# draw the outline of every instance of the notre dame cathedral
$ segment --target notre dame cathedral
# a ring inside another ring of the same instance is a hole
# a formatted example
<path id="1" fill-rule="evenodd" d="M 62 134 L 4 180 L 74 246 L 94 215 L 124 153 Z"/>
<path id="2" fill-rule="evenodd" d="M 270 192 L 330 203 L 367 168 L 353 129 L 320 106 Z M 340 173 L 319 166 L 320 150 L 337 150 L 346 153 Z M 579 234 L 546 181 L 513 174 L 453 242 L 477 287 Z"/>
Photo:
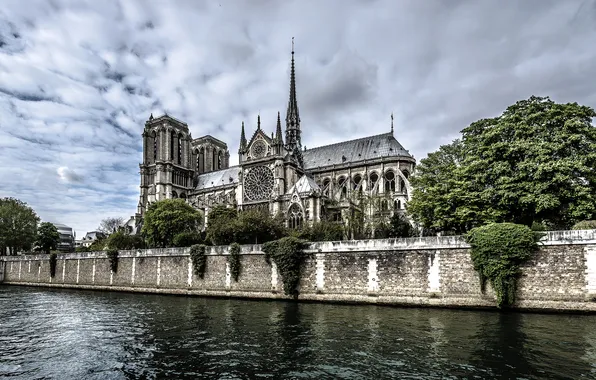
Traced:
<path id="1" fill-rule="evenodd" d="M 249 140 L 246 136 L 244 123 L 242 123 L 239 148 L 239 166 L 229 166 L 230 154 L 226 143 L 209 135 L 193 139 L 187 124 L 168 115 L 155 118 L 151 114 L 143 133 L 143 162 L 140 166 L 140 199 L 135 219 L 140 222 L 148 205 L 160 199 L 181 198 L 202 211 L 206 219 L 212 206 L 225 205 L 243 210 L 254 208 L 266 210 L 273 215 L 282 214 L 288 226 L 292 228 L 323 219 L 348 222 L 357 212 L 365 223 L 379 216 L 387 216 L 404 209 L 411 192 L 408 176 L 413 172 L 416 160 L 393 136 L 393 116 L 390 132 L 308 149 L 302 146 L 301 137 L 302 129 L 298 107 L 294 53 L 292 48 L 289 97 L 283 131 L 281 118 L 278 112 L 275 133 L 269 135 L 262 129 L 259 115 L 256 128 Z M 313 128 L 306 126 L 305 130 L 313 132 Z"/>

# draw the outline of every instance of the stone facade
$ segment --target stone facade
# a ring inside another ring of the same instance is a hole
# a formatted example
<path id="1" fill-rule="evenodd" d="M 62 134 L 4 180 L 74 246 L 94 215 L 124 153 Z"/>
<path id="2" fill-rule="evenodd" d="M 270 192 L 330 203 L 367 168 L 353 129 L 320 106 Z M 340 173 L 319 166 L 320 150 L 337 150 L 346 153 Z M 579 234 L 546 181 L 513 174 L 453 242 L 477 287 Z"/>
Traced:
<path id="1" fill-rule="evenodd" d="M 353 210 L 358 210 L 364 222 L 387 217 L 393 213 L 404 209 L 411 193 L 411 187 L 408 178 L 415 168 L 416 160 L 394 137 L 392 116 L 391 132 L 309 149 L 302 145 L 301 138 L 302 129 L 297 99 L 294 56 L 292 51 L 290 82 L 290 94 L 285 120 L 284 134 L 280 112 L 269 136 L 262 127 L 260 114 L 254 132 L 248 140 L 242 123 L 238 155 L 240 165 L 229 167 L 230 154 L 226 143 L 209 135 L 193 139 L 186 123 L 167 115 L 155 118 L 151 114 L 143 133 L 143 162 L 140 166 L 141 179 L 139 204 L 135 219 L 138 227 L 149 204 L 162 199 L 183 198 L 206 215 L 215 204 L 244 209 L 256 208 L 268 211 L 273 215 L 282 214 L 291 228 L 323 219 L 347 222 Z"/>
<path id="2" fill-rule="evenodd" d="M 299 300 L 306 300 L 429 306 L 495 308 L 495 296 L 489 284 L 482 294 L 478 276 L 471 263 L 469 246 L 459 237 L 433 237 L 429 238 L 390 239 L 313 243 L 306 252 L 308 256 L 302 271 Z M 211 296 L 284 299 L 282 280 L 275 265 L 266 263 L 260 245 L 242 246 L 240 276 L 237 283 L 230 276 L 228 247 L 208 247 L 206 272 L 203 279 L 197 277 L 193 270 L 188 248 L 121 251 L 117 273 L 112 273 L 105 252 L 78 253 L 58 255 L 55 278 L 50 278 L 48 256 L 42 255 L 0 257 L 0 278 L 4 277 L 4 284 L 45 286 Z M 584 231 L 550 232 L 542 242 L 540 249 L 523 267 L 518 286 L 516 307 L 523 309 L 596 311 L 596 230 Z"/>

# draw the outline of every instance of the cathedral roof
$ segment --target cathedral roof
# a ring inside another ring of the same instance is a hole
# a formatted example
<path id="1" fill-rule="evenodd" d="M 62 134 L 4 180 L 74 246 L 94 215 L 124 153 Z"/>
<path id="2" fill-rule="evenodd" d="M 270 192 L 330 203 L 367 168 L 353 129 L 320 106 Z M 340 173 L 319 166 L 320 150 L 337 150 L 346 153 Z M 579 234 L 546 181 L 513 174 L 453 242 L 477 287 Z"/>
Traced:
<path id="1" fill-rule="evenodd" d="M 216 171 L 200 174 L 198 177 L 198 182 L 196 188 L 197 190 L 201 190 L 208 189 L 225 185 L 233 184 L 237 184 L 239 181 L 238 173 L 240 169 L 238 166 L 233 166 L 228 168 Z"/>
<path id="2" fill-rule="evenodd" d="M 308 149 L 302 152 L 305 170 L 329 166 L 375 159 L 385 157 L 412 157 L 410 153 L 397 141 L 391 132 L 345 141 L 329 145 Z"/>
<path id="3" fill-rule="evenodd" d="M 292 194 L 295 190 L 299 193 L 308 193 L 320 190 L 320 188 L 313 178 L 306 175 L 304 175 L 288 190 L 287 194 Z"/>

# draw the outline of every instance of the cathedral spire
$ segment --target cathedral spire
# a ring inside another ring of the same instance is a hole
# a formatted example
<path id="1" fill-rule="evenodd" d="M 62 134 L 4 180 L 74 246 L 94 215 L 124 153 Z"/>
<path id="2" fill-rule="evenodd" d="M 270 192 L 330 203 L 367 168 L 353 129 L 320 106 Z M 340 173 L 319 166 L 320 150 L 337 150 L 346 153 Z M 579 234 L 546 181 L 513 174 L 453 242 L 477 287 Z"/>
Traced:
<path id="1" fill-rule="evenodd" d="M 276 130 L 275 139 L 276 143 L 283 145 L 282 129 L 281 125 L 280 112 L 278 111 L 277 119 L 277 123 Z"/>
<path id="2" fill-rule="evenodd" d="M 391 113 L 391 132 L 393 135 L 394 129 L 394 122 L 393 124 L 394 118 L 393 113 Z"/>
<path id="3" fill-rule="evenodd" d="M 241 133 L 240 142 L 239 153 L 241 154 L 245 152 L 246 150 L 247 145 L 247 141 L 245 135 L 244 121 L 242 121 Z"/>
<path id="4" fill-rule="evenodd" d="M 290 90 L 289 99 L 286 117 L 286 141 L 288 148 L 292 150 L 296 147 L 301 148 L 300 127 L 300 120 L 296 92 L 295 68 L 294 51 L 294 38 L 292 38 L 291 64 L 290 81 Z"/>
<path id="5" fill-rule="evenodd" d="M 257 125 L 257 130 L 260 130 L 261 128 L 261 126 L 260 113 L 258 114 Z"/>

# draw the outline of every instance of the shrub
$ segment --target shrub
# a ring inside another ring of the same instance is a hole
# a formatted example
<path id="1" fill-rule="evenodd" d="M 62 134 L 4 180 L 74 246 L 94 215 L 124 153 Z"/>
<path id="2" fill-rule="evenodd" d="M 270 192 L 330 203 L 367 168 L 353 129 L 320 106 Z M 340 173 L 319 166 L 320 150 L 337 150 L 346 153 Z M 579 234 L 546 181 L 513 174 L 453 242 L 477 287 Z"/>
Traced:
<path id="1" fill-rule="evenodd" d="M 204 276 L 206 265 L 205 245 L 200 244 L 196 244 L 190 247 L 190 255 L 195 273 L 201 280 Z"/>
<path id="2" fill-rule="evenodd" d="M 131 235 L 121 231 L 117 231 L 109 236 L 105 242 L 105 246 L 109 249 L 123 250 L 140 249 L 145 248 L 145 243 L 143 239 L 140 235 Z"/>
<path id="3" fill-rule="evenodd" d="M 173 243 L 174 247 L 189 247 L 196 244 L 201 244 L 204 242 L 202 237 L 200 233 L 196 232 L 183 232 L 174 236 Z"/>
<path id="4" fill-rule="evenodd" d="M 300 229 L 290 231 L 290 235 L 297 238 L 314 242 L 319 241 L 336 241 L 343 240 L 344 234 L 344 228 L 342 222 L 319 221 L 321 222 L 314 222 L 311 226 L 307 225 L 304 226 Z"/>
<path id="5" fill-rule="evenodd" d="M 117 273 L 118 267 L 119 253 L 117 249 L 112 249 L 107 250 L 106 254 L 109 260 L 111 270 L 113 273 Z"/>
<path id="6" fill-rule="evenodd" d="M 535 233 L 527 226 L 510 223 L 493 223 L 472 229 L 465 237 L 471 246 L 471 257 L 480 278 L 481 286 L 483 291 L 486 280 L 490 281 L 497 297 L 497 307 L 511 306 L 515 302 L 516 281 L 520 272 L 519 268 L 521 264 L 528 260 L 536 249 L 539 235 Z"/>
<path id="7" fill-rule="evenodd" d="M 57 261 L 57 254 L 55 253 L 50 253 L 49 257 L 50 277 L 53 278 L 55 277 Z"/>
<path id="8" fill-rule="evenodd" d="M 200 227 L 202 223 L 202 214 L 182 199 L 165 199 L 150 204 L 145 214 L 142 229 L 142 233 L 146 238 L 149 246 L 159 248 L 172 246 L 174 237 L 179 233 L 197 231 Z"/>
<path id="9" fill-rule="evenodd" d="M 586 221 L 581 221 L 572 226 L 572 230 L 587 230 L 596 229 L 596 220 L 584 220 Z"/>
<path id="10" fill-rule="evenodd" d="M 232 278 L 237 282 L 241 269 L 240 254 L 241 248 L 238 243 L 232 243 L 229 249 L 230 256 L 229 261 L 230 259 L 230 270 Z"/>
<path id="11" fill-rule="evenodd" d="M 308 244 L 303 240 L 293 237 L 285 237 L 278 240 L 268 242 L 264 244 L 262 248 L 265 254 L 265 259 L 269 264 L 272 258 L 280 273 L 283 283 L 284 294 L 297 298 L 298 293 L 298 287 L 301 275 L 302 264 L 304 260 L 304 255 L 303 250 Z"/>

